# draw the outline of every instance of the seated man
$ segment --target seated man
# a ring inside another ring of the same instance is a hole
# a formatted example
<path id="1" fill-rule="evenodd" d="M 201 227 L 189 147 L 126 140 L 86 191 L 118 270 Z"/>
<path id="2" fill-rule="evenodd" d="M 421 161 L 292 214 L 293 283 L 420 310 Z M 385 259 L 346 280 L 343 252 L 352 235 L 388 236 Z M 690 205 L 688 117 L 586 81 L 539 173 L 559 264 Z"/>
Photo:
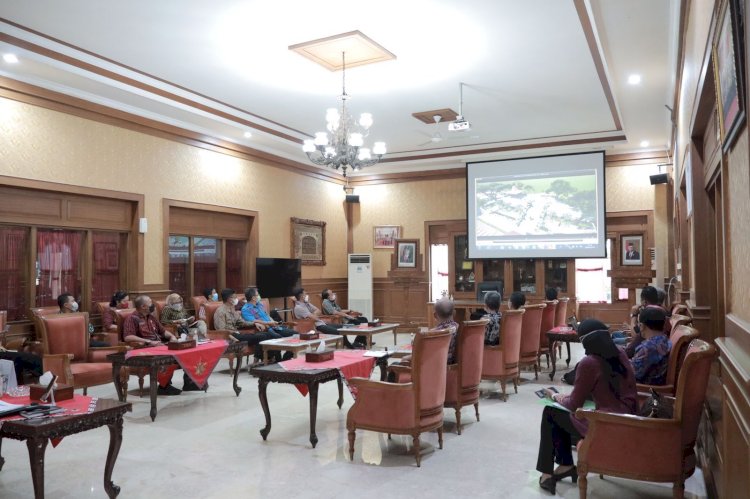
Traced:
<path id="1" fill-rule="evenodd" d="M 669 353 L 671 349 L 671 343 L 668 337 L 663 332 L 666 315 L 662 308 L 652 307 L 646 307 L 640 313 L 638 319 L 641 335 L 644 339 L 635 349 L 635 353 L 631 360 L 635 374 L 636 382 L 651 385 L 662 385 L 666 383 L 666 376 L 668 364 Z"/>
<path id="2" fill-rule="evenodd" d="M 24 374 L 28 373 L 30 377 L 37 378 L 43 374 L 43 367 L 42 358 L 38 355 L 31 353 L 20 351 L 7 350 L 3 345 L 5 344 L 5 331 L 0 330 L 0 360 L 8 360 L 13 362 L 17 381 L 19 385 L 26 384 Z"/>
<path id="3" fill-rule="evenodd" d="M 215 289 L 216 288 L 204 288 L 202 291 L 202 295 L 203 299 L 196 312 L 200 320 L 206 321 L 206 315 L 205 308 L 204 304 L 210 302 L 219 302 L 219 296 Z"/>
<path id="4" fill-rule="evenodd" d="M 297 332 L 283 326 L 269 316 L 264 307 L 261 301 L 261 296 L 257 288 L 252 287 L 248 287 L 245 291 L 246 304 L 242 308 L 241 313 L 242 319 L 246 322 L 252 322 L 259 331 L 267 331 L 271 333 L 275 333 L 279 337 L 288 337 L 293 336 Z"/>
<path id="5" fill-rule="evenodd" d="M 182 326 L 189 327 L 189 331 L 192 336 L 196 336 L 205 337 L 207 332 L 207 327 L 205 321 L 201 320 L 196 321 L 194 316 L 188 317 L 183 305 L 183 299 L 178 293 L 172 293 L 166 297 L 166 306 L 162 309 L 160 321 L 163 325 L 173 325 L 178 327 Z"/>
<path id="6" fill-rule="evenodd" d="M 336 303 L 336 294 L 329 289 L 326 289 L 321 293 L 323 313 L 327 315 L 331 315 L 341 317 L 349 324 L 360 324 L 369 323 L 368 319 L 364 317 L 358 312 L 350 309 L 344 310 Z M 361 335 L 356 337 L 353 345 L 349 345 L 348 337 L 344 335 L 344 342 L 347 347 L 362 348 L 366 348 L 366 337 Z"/>
<path id="7" fill-rule="evenodd" d="M 317 330 L 326 334 L 338 335 L 338 329 L 342 326 L 327 324 L 319 319 L 320 314 L 320 310 L 309 302 L 309 297 L 303 288 L 298 288 L 294 290 L 294 295 L 296 302 L 293 311 L 294 316 L 299 319 L 312 318 L 316 319 L 315 324 Z"/>
<path id="8" fill-rule="evenodd" d="M 631 307 L 630 327 L 634 334 L 626 348 L 626 354 L 630 359 L 634 356 L 636 347 L 645 339 L 640 333 L 640 329 L 637 320 L 641 311 L 647 308 L 656 308 L 664 310 L 659 304 L 659 297 L 657 289 L 652 286 L 647 286 L 642 289 L 640 296 L 641 298 L 641 304 Z M 665 319 L 663 327 L 663 331 L 668 337 L 671 332 L 671 323 Z"/>
<path id="9" fill-rule="evenodd" d="M 176 341 L 177 337 L 165 329 L 158 320 L 154 317 L 155 305 L 150 297 L 146 295 L 139 295 L 134 302 L 135 312 L 128 316 L 123 322 L 123 337 L 126 342 L 135 342 L 150 346 L 158 346 L 170 341 Z M 182 391 L 171 385 L 171 374 L 175 369 L 168 370 L 168 375 L 160 376 L 158 392 L 161 395 L 179 395 Z M 183 378 L 183 391 L 199 390 L 198 386 L 185 374 Z"/>
<path id="10" fill-rule="evenodd" d="M 235 291 L 230 288 L 226 288 L 221 291 L 222 305 L 218 308 L 214 314 L 214 327 L 218 330 L 227 330 L 231 332 L 231 338 L 240 341 L 245 341 L 250 345 L 256 345 L 265 340 L 281 338 L 281 335 L 267 331 L 260 331 L 240 333 L 238 330 L 256 328 L 254 322 L 244 320 L 236 309 L 239 301 L 234 295 Z M 262 350 L 259 346 L 254 352 L 255 362 L 258 363 L 262 361 Z M 281 355 L 279 351 L 270 351 L 271 355 L 277 360 L 281 360 Z"/>
<path id="11" fill-rule="evenodd" d="M 68 293 L 61 293 L 57 299 L 60 314 L 78 312 L 79 306 L 72 295 Z M 110 347 L 108 343 L 95 340 L 90 338 L 89 343 L 89 347 Z M 94 333 L 94 326 L 89 322 L 89 333 L 90 335 Z"/>

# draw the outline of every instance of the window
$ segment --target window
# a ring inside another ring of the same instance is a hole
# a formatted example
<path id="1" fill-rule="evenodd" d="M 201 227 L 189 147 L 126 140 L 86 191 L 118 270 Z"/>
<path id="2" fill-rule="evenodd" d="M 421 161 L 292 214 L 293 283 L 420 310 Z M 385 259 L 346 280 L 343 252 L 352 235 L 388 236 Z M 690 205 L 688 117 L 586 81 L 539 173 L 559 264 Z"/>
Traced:
<path id="1" fill-rule="evenodd" d="M 77 301 L 81 301 L 82 291 L 81 248 L 84 233 L 76 231 L 38 229 L 37 234 L 36 277 L 35 307 L 41 307 L 57 305 L 57 296 L 63 293 L 69 293 L 75 297 Z"/>
<path id="2" fill-rule="evenodd" d="M 170 235 L 168 251 L 169 273 L 169 285 L 171 290 L 185 297 L 200 295 L 205 288 L 216 288 L 218 292 L 222 287 L 230 287 L 241 293 L 248 283 L 243 282 L 243 267 L 246 242 L 212 237 L 177 235 Z M 224 265 L 219 264 L 224 261 Z"/>
<path id="3" fill-rule="evenodd" d="M 92 232 L 92 245 L 93 261 L 91 295 L 92 302 L 110 301 L 113 292 L 121 288 L 122 279 L 121 274 L 124 251 L 121 250 L 126 246 L 127 235 L 114 232 Z"/>
<path id="4" fill-rule="evenodd" d="M 610 250 L 612 240 L 608 238 L 606 242 L 607 254 L 608 256 L 604 258 L 595 258 L 575 259 L 576 271 L 576 298 L 579 303 L 612 303 L 612 289 L 611 278 L 607 275 L 611 268 Z"/>

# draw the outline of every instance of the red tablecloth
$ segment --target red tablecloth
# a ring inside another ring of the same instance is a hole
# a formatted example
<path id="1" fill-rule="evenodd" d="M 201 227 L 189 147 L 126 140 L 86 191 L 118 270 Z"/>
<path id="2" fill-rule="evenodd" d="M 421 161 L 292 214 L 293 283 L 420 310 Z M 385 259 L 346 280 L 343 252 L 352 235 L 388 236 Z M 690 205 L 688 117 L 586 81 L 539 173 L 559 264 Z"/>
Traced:
<path id="1" fill-rule="evenodd" d="M 365 351 L 361 350 L 337 350 L 334 354 L 334 358 L 328 361 L 322 362 L 307 362 L 304 357 L 301 357 L 278 363 L 281 367 L 287 370 L 303 370 L 326 369 L 335 368 L 339 370 L 342 378 L 345 382 L 349 379 L 355 377 L 369 378 L 375 365 L 375 357 L 364 357 Z M 303 396 L 307 396 L 308 390 L 307 385 L 301 384 L 295 385 Z M 356 395 L 346 383 L 352 393 L 356 398 Z"/>
<path id="2" fill-rule="evenodd" d="M 132 350 L 126 352 L 126 359 L 134 356 L 165 355 L 172 356 L 183 370 L 200 388 L 204 387 L 208 378 L 218 363 L 227 345 L 225 341 L 214 341 L 184 350 L 171 350 L 165 345 Z M 163 380 L 168 376 L 170 380 L 175 368 L 169 365 L 164 371 L 159 373 L 159 384 L 164 386 Z"/>
<path id="3" fill-rule="evenodd" d="M 548 331 L 549 332 L 557 334 L 570 334 L 574 335 L 578 333 L 574 330 L 568 326 L 558 326 Z"/>
<path id="4" fill-rule="evenodd" d="M 56 405 L 65 409 L 65 412 L 51 415 L 49 417 L 54 417 L 69 416 L 79 414 L 87 414 L 94 411 L 97 403 L 98 398 L 74 394 L 74 398 L 63 401 L 56 402 Z M 5 395 L 0 400 L 7 403 L 19 405 L 28 405 L 32 403 L 29 396 L 21 397 L 12 397 Z M 5 421 L 19 420 L 24 418 L 19 415 L 14 415 L 3 418 L 0 418 L 0 429 Z M 49 439 L 54 448 L 62 441 L 62 437 L 55 439 Z"/>

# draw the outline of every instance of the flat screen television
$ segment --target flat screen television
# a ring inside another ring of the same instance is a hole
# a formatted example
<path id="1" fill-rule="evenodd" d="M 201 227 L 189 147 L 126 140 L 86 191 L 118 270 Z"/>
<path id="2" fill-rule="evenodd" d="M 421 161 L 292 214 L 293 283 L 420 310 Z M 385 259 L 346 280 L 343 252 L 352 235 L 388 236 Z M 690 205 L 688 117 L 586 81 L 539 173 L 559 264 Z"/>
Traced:
<path id="1" fill-rule="evenodd" d="M 287 297 L 292 296 L 294 288 L 299 287 L 301 282 L 301 259 L 267 258 L 256 258 L 256 282 L 262 296 L 270 298 Z"/>
<path id="2" fill-rule="evenodd" d="M 483 302 L 486 294 L 490 292 L 495 291 L 499 293 L 501 297 L 501 303 L 504 289 L 504 285 L 503 281 L 485 281 L 478 284 L 477 291 L 477 300 Z"/>
<path id="3" fill-rule="evenodd" d="M 467 163 L 468 259 L 528 258 L 569 258 L 606 257 L 604 152 L 597 152 Z"/>

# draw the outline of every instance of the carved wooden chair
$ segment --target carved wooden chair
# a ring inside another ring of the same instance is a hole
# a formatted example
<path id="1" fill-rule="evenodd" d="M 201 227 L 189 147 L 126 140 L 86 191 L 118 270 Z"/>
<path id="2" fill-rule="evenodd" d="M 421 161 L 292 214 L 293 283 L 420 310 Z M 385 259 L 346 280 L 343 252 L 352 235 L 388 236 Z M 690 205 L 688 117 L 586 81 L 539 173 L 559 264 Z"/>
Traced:
<path id="1" fill-rule="evenodd" d="M 443 448 L 443 406 L 445 399 L 447 368 L 446 360 L 451 336 L 449 330 L 439 330 L 420 333 L 415 336 L 412 359 L 412 382 L 403 384 L 383 382 L 360 378 L 352 378 L 348 384 L 357 391 L 357 398 L 347 415 L 347 424 L 349 447 L 349 457 L 353 462 L 356 430 L 361 429 L 392 434 L 411 435 L 413 439 L 413 449 L 418 467 L 421 466 L 420 434 L 437 429 L 439 448 Z"/>
<path id="2" fill-rule="evenodd" d="M 557 300 L 548 301 L 546 299 L 544 302 L 547 306 L 543 310 L 539 333 L 540 338 L 539 347 L 539 357 L 545 354 L 547 362 L 547 367 L 550 368 L 550 350 L 551 346 L 546 333 L 554 328 L 555 317 L 555 313 L 557 306 Z"/>
<path id="3" fill-rule="evenodd" d="M 682 303 L 677 303 L 672 306 L 671 314 L 674 315 L 685 315 L 689 314 L 687 305 Z"/>
<path id="4" fill-rule="evenodd" d="M 120 342 L 119 334 L 116 329 L 113 331 L 103 329 L 103 321 L 106 314 L 111 314 L 110 307 L 110 302 L 95 302 L 94 310 L 100 315 L 102 322 L 102 331 L 93 335 L 96 340 L 105 342 L 112 346 L 117 346 Z M 116 327 L 116 316 L 113 321 L 113 323 Z"/>
<path id="5" fill-rule="evenodd" d="M 522 323 L 525 309 L 509 310 L 502 313 L 500 328 L 500 345 L 484 345 L 482 371 L 481 378 L 500 382 L 502 390 L 502 398 L 507 402 L 506 384 L 507 380 L 512 380 L 515 393 L 517 393 L 517 380 L 519 373 L 519 365 L 521 346 Z"/>
<path id="6" fill-rule="evenodd" d="M 589 424 L 588 433 L 579 446 L 577 466 L 580 499 L 585 499 L 587 494 L 587 473 L 594 473 L 638 480 L 673 483 L 673 498 L 684 497 L 684 481 L 693 474 L 696 464 L 694 449 L 712 364 L 717 355 L 716 348 L 701 340 L 693 340 L 688 347 L 674 400 L 674 415 L 672 419 L 660 419 L 579 409 L 575 412 L 578 419 L 587 419 Z"/>
<path id="7" fill-rule="evenodd" d="M 522 306 L 525 311 L 523 316 L 521 338 L 521 349 L 519 361 L 519 379 L 520 377 L 520 368 L 533 365 L 535 374 L 535 379 L 538 379 L 539 363 L 540 335 L 540 331 L 543 312 L 547 306 L 545 303 Z"/>
<path id="8" fill-rule="evenodd" d="M 464 321 L 458 329 L 456 341 L 456 355 L 457 363 L 448 365 L 446 389 L 444 407 L 455 409 L 457 434 L 461 435 L 461 410 L 463 406 L 474 405 L 476 418 L 479 422 L 479 385 L 481 380 L 485 329 L 488 322 L 485 318 L 484 320 Z"/>
<path id="9" fill-rule="evenodd" d="M 637 388 L 639 392 L 649 392 L 651 388 L 658 392 L 666 395 L 675 396 L 676 388 L 683 362 L 689 345 L 694 339 L 698 339 L 700 335 L 697 330 L 688 326 L 682 325 L 673 329 L 669 339 L 672 345 L 669 355 L 666 381 L 665 385 L 657 385 L 637 384 Z"/>
<path id="10" fill-rule="evenodd" d="M 89 348 L 89 340 L 88 325 L 89 317 L 87 312 L 49 315 L 40 317 L 42 344 L 44 349 L 43 366 L 45 371 L 50 371 L 59 377 L 61 383 L 71 385 L 75 388 L 82 388 L 85 395 L 88 387 L 105 384 L 112 382 L 112 365 L 105 357 L 110 354 L 125 351 L 128 347 L 120 346 L 101 348 Z"/>
<path id="11" fill-rule="evenodd" d="M 672 332 L 676 327 L 681 326 L 688 326 L 692 324 L 692 319 L 690 316 L 677 314 L 673 314 L 669 319 L 671 327 Z"/>
<path id="12" fill-rule="evenodd" d="M 7 338 L 6 337 L 9 330 L 9 326 L 7 320 L 7 310 L 0 310 L 0 347 L 5 347 Z"/>

